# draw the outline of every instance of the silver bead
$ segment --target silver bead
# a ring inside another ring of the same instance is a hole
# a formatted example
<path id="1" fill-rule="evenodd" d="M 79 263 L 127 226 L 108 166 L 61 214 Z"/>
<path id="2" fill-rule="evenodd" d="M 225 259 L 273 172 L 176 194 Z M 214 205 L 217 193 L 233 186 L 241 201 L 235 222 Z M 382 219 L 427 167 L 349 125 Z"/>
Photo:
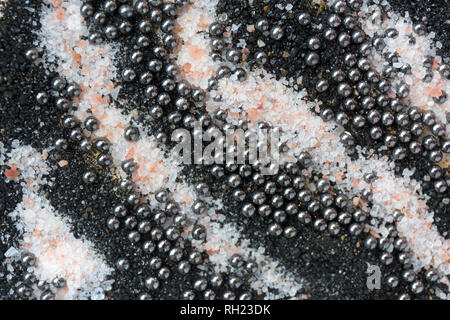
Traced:
<path id="1" fill-rule="evenodd" d="M 85 119 L 84 124 L 85 128 L 89 131 L 95 131 L 99 128 L 99 124 L 98 119 L 92 116 L 90 116 Z"/>
<path id="2" fill-rule="evenodd" d="M 416 141 L 412 141 L 409 145 L 408 147 L 411 152 L 411 153 L 415 154 L 419 154 L 422 150 L 421 144 L 420 143 Z"/>
<path id="3" fill-rule="evenodd" d="M 312 50 L 318 50 L 320 47 L 320 40 L 316 37 L 312 37 L 308 39 L 307 44 L 309 49 Z"/>
<path id="4" fill-rule="evenodd" d="M 447 182 L 444 180 L 439 180 L 434 182 L 434 189 L 439 193 L 445 193 L 447 189 Z"/>
<path id="5" fill-rule="evenodd" d="M 207 239 L 206 238 L 206 230 L 204 226 L 196 226 L 192 232 L 194 239 L 199 240 Z"/>
<path id="6" fill-rule="evenodd" d="M 255 59 L 258 64 L 263 65 L 267 63 L 268 59 L 267 54 L 264 52 L 260 51 L 255 54 Z"/>
<path id="7" fill-rule="evenodd" d="M 414 281 L 416 275 L 414 271 L 412 270 L 407 270 L 402 273 L 402 277 L 405 281 L 410 282 Z"/>
<path id="8" fill-rule="evenodd" d="M 420 281 L 415 281 L 411 286 L 411 291 L 416 294 L 420 294 L 424 289 L 424 286 L 422 282 Z"/>
<path id="9" fill-rule="evenodd" d="M 421 36 L 425 35 L 426 31 L 426 29 L 424 25 L 422 24 L 415 24 L 413 27 L 414 32 L 420 36 Z"/>
<path id="10" fill-rule="evenodd" d="M 350 8 L 354 10 L 358 10 L 360 9 L 362 5 L 362 1 L 360 0 L 348 0 L 347 3 L 350 7 Z"/>
<path id="11" fill-rule="evenodd" d="M 195 293 L 193 291 L 189 290 L 183 293 L 183 299 L 186 300 L 194 300 L 195 298 Z"/>
<path id="12" fill-rule="evenodd" d="M 432 150 L 438 146 L 438 141 L 435 136 L 430 135 L 428 136 L 426 136 L 423 140 L 423 144 L 424 148 L 428 150 Z"/>
<path id="13" fill-rule="evenodd" d="M 338 15 L 334 14 L 331 14 L 328 18 L 327 20 L 330 27 L 334 28 L 338 27 L 341 23 L 341 19 Z"/>
<path id="14" fill-rule="evenodd" d="M 312 220 L 311 215 L 307 212 L 305 211 L 301 211 L 297 216 L 298 219 L 300 223 L 305 224 L 309 224 Z"/>
<path id="15" fill-rule="evenodd" d="M 355 30 L 354 32 L 353 30 L 351 37 L 353 42 L 357 44 L 361 44 L 365 40 L 365 36 L 364 32 L 359 30 Z"/>
<path id="16" fill-rule="evenodd" d="M 133 216 L 129 216 L 125 219 L 124 223 L 127 228 L 130 229 L 130 230 L 135 228 L 137 224 L 137 219 Z"/>
<path id="17" fill-rule="evenodd" d="M 63 151 L 67 149 L 68 145 L 67 140 L 62 138 L 55 140 L 55 148 L 60 151 Z"/>
<path id="18" fill-rule="evenodd" d="M 55 294 L 50 290 L 46 290 L 42 292 L 40 296 L 40 300 L 54 300 L 55 298 Z"/>
<path id="19" fill-rule="evenodd" d="M 305 61 L 308 66 L 313 66 L 318 64 L 320 59 L 318 54 L 314 52 L 310 52 L 306 57 Z"/>
<path id="20" fill-rule="evenodd" d="M 178 265 L 177 269 L 179 273 L 184 274 L 188 274 L 190 272 L 191 268 L 189 262 L 185 261 L 181 261 Z"/>
<path id="21" fill-rule="evenodd" d="M 338 223 L 336 222 L 331 222 L 328 226 L 328 230 L 331 235 L 335 235 L 339 234 L 340 230 L 340 227 Z"/>
<path id="22" fill-rule="evenodd" d="M 382 263 L 386 265 L 390 265 L 393 261 L 393 257 L 390 253 L 386 253 L 386 252 L 382 254 L 380 259 Z"/>
<path id="23" fill-rule="evenodd" d="M 405 294 L 400 295 L 398 299 L 399 300 L 410 300 L 410 296 L 409 295 L 405 293 Z"/>
<path id="24" fill-rule="evenodd" d="M 122 77 L 124 81 L 129 82 L 133 81 L 136 77 L 136 75 L 135 70 L 127 68 L 129 69 L 125 69 L 122 73 Z"/>
<path id="25" fill-rule="evenodd" d="M 362 210 L 358 209 L 353 213 L 353 217 L 356 222 L 364 222 L 366 220 L 367 216 L 367 214 Z"/>
<path id="26" fill-rule="evenodd" d="M 91 33 L 88 38 L 89 42 L 93 44 L 97 44 L 95 45 L 102 43 L 103 40 L 100 33 Z"/>
<path id="27" fill-rule="evenodd" d="M 92 145 L 89 140 L 85 139 L 82 139 L 80 142 L 80 149 L 85 152 L 89 152 L 92 148 Z"/>
<path id="28" fill-rule="evenodd" d="M 117 4 L 115 0 L 106 0 L 103 5 L 103 9 L 108 13 L 113 13 L 117 8 Z"/>
<path id="29" fill-rule="evenodd" d="M 230 291 L 226 291 L 223 295 L 223 299 L 226 300 L 235 300 L 236 297 L 234 293 Z"/>
<path id="30" fill-rule="evenodd" d="M 165 47 L 171 49 L 176 47 L 178 42 L 178 40 L 175 35 L 169 34 L 168 34 L 163 37 L 163 42 Z"/>
<path id="31" fill-rule="evenodd" d="M 298 21 L 300 25 L 305 26 L 309 24 L 311 20 L 311 18 L 309 14 L 307 13 L 299 13 L 299 15 L 297 17 L 297 21 Z"/>
<path id="32" fill-rule="evenodd" d="M 367 73 L 367 80 L 370 82 L 374 83 L 378 83 L 380 80 L 380 76 L 374 71 L 370 71 L 368 72 Z"/>
<path id="33" fill-rule="evenodd" d="M 350 67 L 354 66 L 357 62 L 357 60 L 354 54 L 350 53 L 349 53 L 344 56 L 344 63 L 349 67 Z"/>
<path id="34" fill-rule="evenodd" d="M 329 87 L 328 82 L 327 80 L 321 79 L 323 80 L 319 80 L 316 84 L 316 90 L 319 92 L 325 92 L 328 88 Z"/>
<path id="35" fill-rule="evenodd" d="M 343 21 L 344 26 L 348 29 L 354 29 L 356 25 L 356 23 L 355 19 L 351 16 L 346 16 Z"/>
<path id="36" fill-rule="evenodd" d="M 55 288 L 60 289 L 66 286 L 66 279 L 65 279 L 62 277 L 56 277 L 52 280 L 52 284 Z"/>
<path id="37" fill-rule="evenodd" d="M 85 3 L 81 6 L 80 11 L 81 15 L 84 17 L 89 17 L 93 15 L 94 13 L 94 9 L 92 5 L 88 3 Z"/>
<path id="38" fill-rule="evenodd" d="M 147 2 L 143 0 L 137 0 L 134 6 L 136 11 L 141 15 L 146 15 L 149 11 L 149 7 Z"/>
<path id="39" fill-rule="evenodd" d="M 28 267 L 32 267 L 34 266 L 36 262 L 36 258 L 33 254 L 28 252 L 29 253 L 24 254 L 22 257 L 21 261 L 24 266 Z"/>
<path id="40" fill-rule="evenodd" d="M 113 25 L 108 25 L 105 29 L 105 34 L 108 39 L 115 39 L 118 35 L 118 29 Z"/>
<path id="41" fill-rule="evenodd" d="M 36 96 L 36 100 L 38 104 L 42 105 L 47 104 L 49 100 L 48 101 L 48 97 L 47 93 L 43 92 L 39 92 Z"/>
<path id="42" fill-rule="evenodd" d="M 133 28 L 130 22 L 126 21 L 122 21 L 119 25 L 119 31 L 124 34 L 130 33 Z"/>
<path id="43" fill-rule="evenodd" d="M 364 243 L 365 247 L 371 250 L 375 249 L 377 245 L 377 240 L 376 238 L 372 236 L 368 236 L 365 241 Z"/>
<path id="44" fill-rule="evenodd" d="M 36 60 L 39 56 L 39 54 L 37 50 L 33 48 L 34 49 L 29 49 L 25 52 L 25 56 L 28 60 L 32 61 Z"/>
<path id="45" fill-rule="evenodd" d="M 346 83 L 340 83 L 338 86 L 337 91 L 339 95 L 346 97 L 350 95 L 352 91 L 351 87 Z"/>
<path id="46" fill-rule="evenodd" d="M 168 33 L 172 32 L 175 26 L 174 22 L 172 20 L 168 19 L 167 19 L 162 22 L 160 27 L 163 32 Z"/>
<path id="47" fill-rule="evenodd" d="M 381 119 L 383 125 L 387 126 L 391 126 L 393 123 L 395 119 L 391 112 L 384 112 Z"/>
<path id="48" fill-rule="evenodd" d="M 353 68 L 349 70 L 348 75 L 349 80 L 356 82 L 360 80 L 361 79 L 361 75 L 360 71 L 357 68 Z"/>
<path id="49" fill-rule="evenodd" d="M 168 268 L 164 267 L 162 268 L 158 271 L 158 277 L 163 280 L 167 280 L 169 278 L 170 274 L 170 270 Z"/>
<path id="50" fill-rule="evenodd" d="M 271 38 L 275 40 L 279 40 L 283 37 L 284 33 L 284 30 L 279 26 L 275 26 L 277 27 L 272 28 L 270 32 L 270 34 Z"/>
<path id="51" fill-rule="evenodd" d="M 297 235 L 297 231 L 296 228 L 292 227 L 288 227 L 284 229 L 284 236 L 287 238 L 292 238 L 296 236 Z"/>
<path id="52" fill-rule="evenodd" d="M 56 106 L 60 109 L 65 110 L 69 109 L 71 106 L 71 102 L 68 100 L 64 98 L 58 98 L 56 102 Z"/>
<path id="53" fill-rule="evenodd" d="M 93 19 L 94 23 L 98 24 L 99 25 L 103 25 L 105 23 L 106 19 L 106 15 L 105 13 L 100 11 L 95 13 Z"/>
<path id="54" fill-rule="evenodd" d="M 125 271 L 129 269 L 130 265 L 128 260 L 124 258 L 120 258 L 116 263 L 117 268 L 122 271 Z"/>
<path id="55" fill-rule="evenodd" d="M 199 102 L 203 101 L 205 97 L 205 95 L 204 91 L 198 88 L 197 88 L 192 91 L 192 97 L 194 101 Z"/>
<path id="56" fill-rule="evenodd" d="M 329 41 L 334 41 L 332 40 L 336 39 L 337 35 L 336 30 L 332 28 L 329 28 L 324 31 L 324 38 Z"/>
<path id="57" fill-rule="evenodd" d="M 128 5 L 121 5 L 119 8 L 119 13 L 122 17 L 127 19 L 133 17 L 134 11 L 132 7 Z"/>
<path id="58" fill-rule="evenodd" d="M 387 278 L 387 284 L 392 288 L 393 288 L 397 287 L 399 283 L 399 279 L 395 276 L 391 276 Z"/>
<path id="59" fill-rule="evenodd" d="M 145 286 L 150 290 L 157 290 L 159 288 L 160 284 L 156 277 L 150 277 L 145 280 Z"/>
<path id="60" fill-rule="evenodd" d="M 342 82 L 345 78 L 345 73 L 341 70 L 337 69 L 339 70 L 334 70 L 331 75 L 332 79 L 337 82 Z"/>
<path id="61" fill-rule="evenodd" d="M 441 147 L 441 151 L 444 153 L 450 153 L 450 140 L 447 140 L 443 142 Z"/>
<path id="62" fill-rule="evenodd" d="M 275 221 L 279 223 L 282 223 L 287 220 L 286 219 L 287 215 L 286 214 L 283 210 L 278 210 L 274 212 L 273 216 Z"/>
<path id="63" fill-rule="evenodd" d="M 238 80 L 238 81 L 242 82 L 246 80 L 247 78 L 247 73 L 244 69 L 240 68 L 237 68 L 234 72 L 234 74 Z"/>
<path id="64" fill-rule="evenodd" d="M 408 97 L 409 93 L 409 89 L 407 85 L 406 84 L 402 84 L 397 88 L 397 92 L 396 93 L 399 98 L 404 98 Z"/>
<path id="65" fill-rule="evenodd" d="M 145 220 L 139 222 L 138 227 L 137 229 L 139 233 L 144 234 L 149 233 L 151 229 L 151 225 L 149 221 Z"/>
<path id="66" fill-rule="evenodd" d="M 437 123 L 432 126 L 431 130 L 433 134 L 439 137 L 439 136 L 443 136 L 445 133 L 445 126 L 439 123 Z"/>
<path id="67" fill-rule="evenodd" d="M 115 207 L 114 206 L 113 212 L 116 217 L 125 217 L 127 214 L 127 210 L 125 206 L 120 204 Z"/>
<path id="68" fill-rule="evenodd" d="M 196 281 L 195 280 L 193 287 L 194 285 L 194 289 L 198 291 L 202 291 L 206 290 L 207 286 L 207 281 L 204 279 L 200 279 Z"/>
<path id="69" fill-rule="evenodd" d="M 367 117 L 368 121 L 372 124 L 376 124 L 377 123 L 381 120 L 381 116 L 379 112 L 376 110 L 372 110 L 368 113 Z"/>
<path id="70" fill-rule="evenodd" d="M 357 223 L 353 223 L 352 225 L 351 223 L 349 230 L 351 235 L 356 236 L 360 234 L 363 230 L 363 229 L 361 225 Z"/>
<path id="71" fill-rule="evenodd" d="M 324 219 L 319 218 L 314 221 L 314 229 L 320 232 L 324 231 L 327 227 L 327 224 Z"/>
<path id="72" fill-rule="evenodd" d="M 368 95 L 371 89 L 369 84 L 365 81 L 362 81 L 357 84 L 357 90 L 360 95 Z M 351 94 L 351 89 L 349 86 L 349 91 Z"/>
<path id="73" fill-rule="evenodd" d="M 338 37 L 338 44 L 342 47 L 346 47 L 350 44 L 351 40 L 351 37 L 346 33 L 340 33 Z"/>
<path id="74" fill-rule="evenodd" d="M 211 278 L 210 282 L 212 286 L 217 288 L 221 286 L 223 282 L 223 280 L 221 276 L 219 275 L 215 275 Z"/>
<path id="75" fill-rule="evenodd" d="M 398 147 L 394 149 L 393 154 L 393 158 L 396 160 L 403 160 L 406 156 L 406 152 L 405 148 L 402 147 Z"/>
<path id="76" fill-rule="evenodd" d="M 381 138 L 383 133 L 382 129 L 380 127 L 376 126 L 370 129 L 370 135 L 372 139 L 377 140 Z"/>
<path id="77" fill-rule="evenodd" d="M 373 41 L 373 45 L 376 50 L 378 51 L 382 51 L 385 47 L 386 45 L 383 39 L 381 38 L 375 38 Z"/>
<path id="78" fill-rule="evenodd" d="M 144 251 L 145 252 L 149 254 L 153 252 L 154 252 L 154 251 L 156 247 L 154 243 L 154 242 L 147 240 L 149 241 L 144 242 L 143 247 L 142 247 Z"/>
<path id="79" fill-rule="evenodd" d="M 91 183 L 95 182 L 96 178 L 96 174 L 92 171 L 88 171 L 83 174 L 83 181 L 86 183 Z"/>
<path id="80" fill-rule="evenodd" d="M 133 185 L 130 180 L 124 179 L 120 181 L 119 186 L 119 187 L 123 192 L 128 193 L 132 191 L 133 189 Z"/>
<path id="81" fill-rule="evenodd" d="M 323 212 L 322 214 L 324 218 L 324 219 L 329 221 L 334 220 L 337 216 L 337 211 L 333 208 L 326 208 Z"/>
<path id="82" fill-rule="evenodd" d="M 152 257 L 154 258 L 151 258 L 149 263 L 150 267 L 154 270 L 156 270 L 160 269 L 162 265 L 162 261 L 161 258 L 157 257 Z"/>
<path id="83" fill-rule="evenodd" d="M 69 129 L 73 129 L 78 125 L 78 121 L 75 117 L 71 116 L 68 116 L 64 118 L 63 123 L 64 128 Z"/>
<path id="84" fill-rule="evenodd" d="M 439 279 L 439 275 L 438 274 L 435 270 L 431 269 L 429 270 L 425 273 L 426 280 L 427 279 L 429 281 L 435 282 L 436 281 Z"/>
<path id="85" fill-rule="evenodd" d="M 392 148 L 396 145 L 397 141 L 397 137 L 393 135 L 386 135 L 384 139 L 384 143 L 388 148 Z"/>
<path id="86" fill-rule="evenodd" d="M 218 22 L 213 22 L 209 27 L 209 33 L 214 36 L 221 36 L 223 32 L 223 28 L 222 28 L 221 24 L 217 23 Z"/>
<path id="87" fill-rule="evenodd" d="M 443 158 L 443 157 L 442 153 L 438 150 L 434 150 L 430 152 L 429 156 L 429 160 L 434 163 L 436 163 L 440 162 Z"/>
<path id="88" fill-rule="evenodd" d="M 110 144 L 109 141 L 104 138 L 98 138 L 94 143 L 96 149 L 101 152 L 109 152 L 110 148 Z"/>
<path id="89" fill-rule="evenodd" d="M 139 232 L 135 231 L 131 231 L 128 235 L 128 240 L 133 243 L 137 243 L 141 238 L 141 236 Z"/>
<path id="90" fill-rule="evenodd" d="M 80 129 L 79 128 L 75 128 L 70 131 L 69 136 L 70 139 L 76 141 L 81 141 L 83 137 L 83 135 Z"/>
<path id="91" fill-rule="evenodd" d="M 113 231 L 118 230 L 120 224 L 119 220 L 115 217 L 111 217 L 107 219 L 107 223 L 106 224 L 108 228 L 109 229 Z"/>

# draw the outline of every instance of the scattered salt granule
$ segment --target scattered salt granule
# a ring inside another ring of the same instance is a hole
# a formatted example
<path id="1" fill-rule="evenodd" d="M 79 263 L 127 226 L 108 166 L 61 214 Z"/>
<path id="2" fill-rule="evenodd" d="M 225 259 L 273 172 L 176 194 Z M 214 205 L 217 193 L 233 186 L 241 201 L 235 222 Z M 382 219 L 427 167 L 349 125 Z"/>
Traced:
<path id="1" fill-rule="evenodd" d="M 79 108 L 75 115 L 83 120 L 90 112 L 100 120 L 100 129 L 93 133 L 93 137 L 107 137 L 111 144 L 111 153 L 115 166 L 119 167 L 123 160 L 134 159 L 138 167 L 133 176 L 133 180 L 141 192 L 150 198 L 150 202 L 156 205 L 152 193 L 164 187 L 172 191 L 174 200 L 179 203 L 182 211 L 189 219 L 190 223 L 186 231 L 190 230 L 194 222 L 205 224 L 210 235 L 218 234 L 222 239 L 221 245 L 225 247 L 235 245 L 236 240 L 228 246 L 227 240 L 231 236 L 242 240 L 242 235 L 229 224 L 222 227 L 216 221 L 213 230 L 206 222 L 205 217 L 195 216 L 190 209 L 196 198 L 195 192 L 191 186 L 175 181 L 179 172 L 176 155 L 171 154 L 166 158 L 153 137 L 146 135 L 142 127 L 138 127 L 142 137 L 136 142 L 127 142 L 123 137 L 123 130 L 131 120 L 108 102 L 107 96 L 113 96 L 115 72 L 113 61 L 116 48 L 106 44 L 94 45 L 88 42 L 83 42 L 82 38 L 88 35 L 87 29 L 79 12 L 80 1 L 75 0 L 70 2 L 63 1 L 60 8 L 71 22 L 67 23 L 56 18 L 55 11 L 60 9 L 52 7 L 43 10 L 42 17 L 41 44 L 47 51 L 46 55 L 55 57 L 58 64 L 57 70 L 70 81 L 79 83 L 83 91 L 79 103 Z M 208 1 L 200 9 L 194 5 L 185 10 L 178 20 L 181 36 L 190 47 L 183 46 L 179 48 L 177 61 L 183 68 L 187 79 L 197 85 L 204 86 L 217 67 L 209 57 L 209 51 L 202 52 L 210 45 L 204 35 L 197 33 L 198 28 L 207 27 L 212 21 L 209 17 L 214 16 L 215 1 Z M 243 255 L 258 257 L 262 275 L 255 280 L 255 289 L 268 294 L 268 288 L 279 288 L 281 297 L 289 297 L 294 295 L 300 287 L 291 276 L 286 276 L 281 267 L 277 268 L 278 263 L 252 252 L 248 245 L 240 248 Z M 215 263 L 229 264 L 232 252 L 227 252 L 219 256 L 212 256 Z M 102 291 L 97 289 L 92 293 L 91 298 L 103 297 Z M 209 199 L 203 199 L 219 208 L 223 205 L 219 202 Z M 211 212 L 217 221 L 224 221 L 224 216 Z M 75 50 L 78 55 L 70 55 L 65 52 Z M 190 61 L 191 67 L 187 68 L 184 61 Z M 91 68 L 97 68 L 103 66 L 93 72 Z M 195 79 L 201 80 L 196 84 Z"/>
<path id="2" fill-rule="evenodd" d="M 180 14 L 176 21 L 177 26 L 175 32 L 182 42 L 175 50 L 177 56 L 176 63 L 183 72 L 184 78 L 192 84 L 203 89 L 207 89 L 207 81 L 204 81 L 214 76 L 218 67 L 211 58 L 211 49 L 208 31 L 208 27 L 213 21 L 212 19 L 215 15 L 215 7 L 218 0 L 210 1 L 196 1 L 191 5 L 187 6 Z"/>
<path id="3" fill-rule="evenodd" d="M 374 226 L 372 231 L 379 237 L 385 224 L 394 222 L 393 214 L 397 211 L 403 212 L 404 217 L 398 225 L 399 233 L 408 240 L 408 244 L 415 256 L 414 264 L 416 269 L 432 266 L 446 275 L 450 274 L 450 262 L 449 257 L 450 241 L 443 238 L 433 224 L 433 213 L 428 211 L 419 183 L 413 179 L 396 177 L 392 169 L 395 165 L 386 158 L 380 159 L 358 146 L 357 150 L 359 158 L 353 161 L 347 154 L 340 138 L 344 128 L 333 122 L 325 122 L 309 110 L 318 106 L 316 102 L 305 102 L 306 91 L 295 91 L 287 85 L 286 79 L 277 80 L 262 70 L 248 72 L 244 83 L 232 78 L 219 80 L 219 90 L 208 95 L 206 100 L 207 110 L 213 113 L 219 108 L 227 110 L 230 122 L 236 121 L 244 114 L 245 119 L 251 121 L 250 126 L 260 121 L 264 121 L 276 127 L 284 129 L 281 138 L 290 148 L 287 160 L 293 160 L 303 151 L 308 151 L 312 156 L 314 162 L 312 170 L 324 172 L 336 183 L 336 187 L 351 197 L 360 195 L 366 190 L 370 190 L 373 195 L 372 207 L 369 212 L 373 217 L 383 220 L 383 224 Z M 366 173 L 376 174 L 377 178 L 371 183 L 367 183 L 363 178 Z M 189 29 L 193 34 L 197 34 L 197 23 L 190 25 L 184 25 L 184 29 Z M 211 49 L 204 47 L 205 53 L 197 58 L 203 61 L 207 61 L 206 53 Z M 220 94 L 223 101 L 214 101 L 214 94 Z M 201 4 L 206 1 L 196 1 L 197 10 L 201 10 Z M 208 12 L 204 11 L 195 14 L 207 16 Z M 211 16 L 204 21 L 213 21 L 215 17 Z M 192 59 L 193 64 L 198 59 Z M 189 22 L 187 17 L 184 21 Z"/>
<path id="4" fill-rule="evenodd" d="M 286 271 L 284 267 L 277 261 L 264 254 L 266 250 L 262 247 L 256 249 L 251 247 L 249 241 L 243 237 L 238 229 L 233 224 L 221 224 L 216 222 L 204 221 L 203 225 L 207 228 L 207 238 L 204 243 L 194 240 L 193 243 L 199 250 L 205 251 L 209 255 L 209 259 L 215 266 L 216 272 L 239 272 L 239 270 L 231 267 L 229 262 L 231 257 L 236 254 L 240 255 L 247 261 L 253 261 L 258 264 L 258 268 L 250 280 L 251 288 L 268 299 L 277 299 L 297 296 L 302 286 L 292 274 Z M 269 292 L 269 289 L 277 289 L 278 293 Z"/>
<path id="5" fill-rule="evenodd" d="M 54 57 L 56 64 L 48 64 L 48 69 L 56 65 L 56 70 L 69 81 L 79 84 L 82 92 L 78 103 L 79 107 L 74 114 L 77 118 L 83 120 L 91 114 L 100 120 L 99 129 L 92 133 L 84 132 L 92 138 L 106 138 L 111 144 L 110 151 L 115 167 L 120 168 L 122 162 L 126 160 L 132 160 L 137 164 L 137 168 L 133 175 L 133 180 L 144 195 L 151 193 L 166 187 L 173 192 L 173 183 L 178 175 L 180 167 L 175 164 L 173 160 L 168 160 L 157 146 L 156 139 L 145 134 L 145 130 L 142 126 L 136 125 L 140 132 L 140 139 L 134 143 L 124 139 L 124 130 L 130 125 L 131 115 L 123 115 L 120 110 L 110 103 L 117 95 L 120 88 L 115 85 L 116 70 L 113 59 L 117 52 L 117 48 L 109 44 L 94 45 L 84 40 L 88 35 L 88 29 L 80 12 L 81 0 L 72 1 L 62 1 L 58 8 L 44 6 L 41 15 L 42 29 L 39 34 L 42 48 L 45 48 L 45 57 Z M 65 20 L 60 20 L 55 14 L 61 10 L 64 14 Z M 125 172 L 120 172 L 125 178 Z"/>
<path id="6" fill-rule="evenodd" d="M 402 74 L 397 76 L 392 83 L 394 87 L 402 81 L 406 82 L 409 86 L 409 95 L 408 99 L 409 105 L 417 107 L 424 111 L 431 110 L 436 114 L 437 120 L 444 124 L 447 124 L 446 115 L 450 110 L 450 98 L 441 104 L 437 103 L 433 98 L 440 97 L 443 91 L 450 93 L 450 80 L 443 77 L 437 69 L 440 63 L 442 63 L 442 58 L 436 54 L 436 48 L 441 48 L 442 44 L 439 42 L 434 43 L 433 39 L 435 36 L 434 32 L 420 36 L 413 32 L 414 24 L 406 13 L 404 17 L 399 14 L 385 16 L 381 25 L 373 23 L 369 17 L 362 14 L 360 18 L 364 31 L 371 36 L 378 32 L 384 32 L 391 28 L 395 28 L 398 32 L 398 36 L 394 38 L 386 37 L 384 41 L 386 45 L 380 53 L 373 50 L 371 56 L 372 64 L 381 75 L 384 66 L 388 62 L 385 57 L 389 53 L 396 53 L 398 56 L 398 61 L 392 65 L 396 68 L 408 64 L 411 68 L 411 74 Z M 424 66 L 424 62 L 429 57 L 433 57 L 429 67 Z M 429 74 L 433 75 L 431 81 L 427 82 L 421 81 Z M 373 11 L 380 10 L 376 5 L 372 5 L 367 9 Z M 450 138 L 450 126 L 446 126 L 446 136 Z M 410 43 L 410 36 L 414 36 L 416 42 Z"/>
<path id="7" fill-rule="evenodd" d="M 48 200 L 39 194 L 39 186 L 48 182 L 46 176 L 50 170 L 42 155 L 30 146 L 24 146 L 15 144 L 15 148 L 5 155 L 9 159 L 5 164 L 16 164 L 20 171 L 20 183 L 22 187 L 23 199 L 9 215 L 15 221 L 17 230 L 22 234 L 22 247 L 19 251 L 32 253 L 36 258 L 36 263 L 32 270 L 36 275 L 38 279 L 50 282 L 57 277 L 63 277 L 68 284 L 57 292 L 56 299 L 88 299 L 93 288 L 101 287 L 107 276 L 111 274 L 113 270 L 104 262 L 104 258 L 94 250 L 90 242 L 81 238 L 77 240 L 70 230 L 70 222 L 68 218 L 60 216 L 58 212 L 53 208 Z M 9 248 L 4 257 L 20 257 L 21 253 L 15 248 Z"/>

